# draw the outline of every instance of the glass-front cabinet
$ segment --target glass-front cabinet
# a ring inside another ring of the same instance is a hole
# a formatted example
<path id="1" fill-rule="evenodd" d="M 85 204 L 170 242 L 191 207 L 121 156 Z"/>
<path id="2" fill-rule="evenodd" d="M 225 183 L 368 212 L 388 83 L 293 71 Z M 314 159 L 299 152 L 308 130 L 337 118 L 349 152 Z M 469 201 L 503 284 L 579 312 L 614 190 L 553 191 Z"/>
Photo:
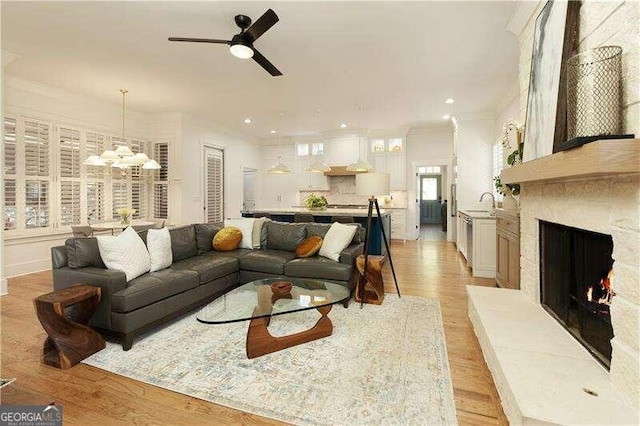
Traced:
<path id="1" fill-rule="evenodd" d="M 404 138 L 398 137 L 387 137 L 385 138 L 374 138 L 370 139 L 370 147 L 369 160 L 376 172 L 386 173 L 390 173 L 390 186 L 391 190 L 406 190 L 406 171 L 404 147 Z"/>

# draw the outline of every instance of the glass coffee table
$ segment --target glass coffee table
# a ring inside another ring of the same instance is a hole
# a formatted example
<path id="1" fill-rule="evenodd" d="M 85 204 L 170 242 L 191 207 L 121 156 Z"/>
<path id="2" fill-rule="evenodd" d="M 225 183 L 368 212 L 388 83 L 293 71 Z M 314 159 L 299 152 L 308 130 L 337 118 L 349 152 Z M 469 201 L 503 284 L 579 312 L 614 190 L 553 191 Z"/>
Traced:
<path id="1" fill-rule="evenodd" d="M 221 324 L 244 321 L 250 321 L 246 343 L 247 357 L 251 359 L 287 348 L 332 335 L 333 326 L 328 316 L 333 304 L 342 302 L 350 297 L 350 290 L 342 285 L 318 280 L 297 278 L 270 278 L 250 282 L 234 289 L 218 298 L 201 310 L 197 315 L 197 321 L 208 324 Z M 315 326 L 308 330 L 290 335 L 278 337 L 272 336 L 267 329 L 271 317 L 317 308 L 321 315 Z"/>

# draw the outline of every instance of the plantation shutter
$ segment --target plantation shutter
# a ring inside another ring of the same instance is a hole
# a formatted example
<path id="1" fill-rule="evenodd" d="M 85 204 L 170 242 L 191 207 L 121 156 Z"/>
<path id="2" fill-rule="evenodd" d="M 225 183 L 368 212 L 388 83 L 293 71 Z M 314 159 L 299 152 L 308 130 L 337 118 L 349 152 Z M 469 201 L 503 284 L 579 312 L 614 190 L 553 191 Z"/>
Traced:
<path id="1" fill-rule="evenodd" d="M 135 219 L 143 218 L 147 217 L 147 202 L 148 196 L 147 185 L 143 175 L 143 171 L 141 167 L 132 167 L 129 169 L 131 178 L 131 207 L 137 211 L 131 216 Z M 131 140 L 130 147 L 134 153 L 147 152 L 147 146 L 146 142 L 135 140 Z"/>
<path id="2" fill-rule="evenodd" d="M 16 129 L 16 119 L 6 117 L 4 120 L 4 213 L 4 230 L 13 229 L 17 226 L 16 183 L 16 156 L 17 152 Z"/>
<path id="3" fill-rule="evenodd" d="M 87 218 L 89 222 L 92 222 L 104 220 L 104 182 L 87 182 Z"/>
<path id="4" fill-rule="evenodd" d="M 161 165 L 162 169 L 154 171 L 153 196 L 153 217 L 155 218 L 168 219 L 169 188 L 169 147 L 168 143 L 155 143 L 154 148 L 153 159 Z"/>
<path id="5" fill-rule="evenodd" d="M 205 206 L 206 212 L 206 219 L 207 223 L 222 222 L 224 219 L 223 189 L 223 172 L 224 168 L 223 159 L 223 151 L 218 149 L 205 148 L 205 163 L 206 173 L 205 188 L 206 202 Z"/>
<path id="6" fill-rule="evenodd" d="M 112 186 L 112 203 L 113 211 L 112 213 L 113 219 L 121 219 L 118 210 L 121 208 L 130 206 L 129 201 L 129 196 L 128 185 L 125 180 L 120 180 L 118 181 L 113 181 Z"/>
<path id="7" fill-rule="evenodd" d="M 60 127 L 59 132 L 59 184 L 60 191 L 59 195 L 60 209 L 60 224 L 64 226 L 75 225 L 81 223 L 81 188 L 80 179 L 81 175 L 80 144 L 80 131 L 78 130 L 65 127 Z"/>
<path id="8" fill-rule="evenodd" d="M 50 208 L 51 204 L 50 195 L 50 138 L 51 128 L 49 124 L 27 119 L 24 123 L 25 181 L 25 228 L 35 228 L 48 227 L 50 223 Z"/>
<path id="9" fill-rule="evenodd" d="M 104 152 L 105 148 L 106 139 L 105 135 L 89 131 L 86 131 L 86 157 L 93 155 L 100 156 Z M 86 177 L 90 179 L 100 179 L 104 178 L 105 171 L 106 167 L 87 166 Z"/>

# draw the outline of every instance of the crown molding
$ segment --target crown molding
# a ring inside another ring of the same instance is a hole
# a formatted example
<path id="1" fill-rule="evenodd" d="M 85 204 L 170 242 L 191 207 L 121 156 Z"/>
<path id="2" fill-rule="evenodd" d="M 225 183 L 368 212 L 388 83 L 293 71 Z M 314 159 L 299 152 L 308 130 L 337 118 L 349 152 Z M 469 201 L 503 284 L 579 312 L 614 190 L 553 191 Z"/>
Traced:
<path id="1" fill-rule="evenodd" d="M 542 2 L 539 0 L 520 0 L 506 27 L 506 29 L 515 35 L 519 36 L 533 15 L 538 6 Z"/>

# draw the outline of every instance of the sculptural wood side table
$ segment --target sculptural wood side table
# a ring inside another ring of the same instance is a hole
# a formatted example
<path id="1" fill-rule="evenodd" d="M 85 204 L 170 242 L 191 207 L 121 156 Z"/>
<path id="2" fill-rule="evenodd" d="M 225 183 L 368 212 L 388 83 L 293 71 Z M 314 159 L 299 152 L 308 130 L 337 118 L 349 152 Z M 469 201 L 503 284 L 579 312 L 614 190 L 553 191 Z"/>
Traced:
<path id="1" fill-rule="evenodd" d="M 42 363 L 63 369 L 67 369 L 77 364 L 87 357 L 105 348 L 105 342 L 101 335 L 87 325 L 91 317 L 97 308 L 100 301 L 101 288 L 87 285 L 77 285 L 68 288 L 43 295 L 36 298 L 34 302 L 38 318 L 48 335 L 42 350 Z"/>
<path id="2" fill-rule="evenodd" d="M 355 298 L 356 302 L 361 302 L 371 304 L 382 305 L 384 298 L 384 286 L 382 274 L 382 266 L 385 260 L 385 256 L 368 255 L 368 261 L 366 281 L 365 286 L 356 286 Z M 356 260 L 356 265 L 360 273 L 363 274 L 364 269 L 365 255 L 359 255 Z"/>

